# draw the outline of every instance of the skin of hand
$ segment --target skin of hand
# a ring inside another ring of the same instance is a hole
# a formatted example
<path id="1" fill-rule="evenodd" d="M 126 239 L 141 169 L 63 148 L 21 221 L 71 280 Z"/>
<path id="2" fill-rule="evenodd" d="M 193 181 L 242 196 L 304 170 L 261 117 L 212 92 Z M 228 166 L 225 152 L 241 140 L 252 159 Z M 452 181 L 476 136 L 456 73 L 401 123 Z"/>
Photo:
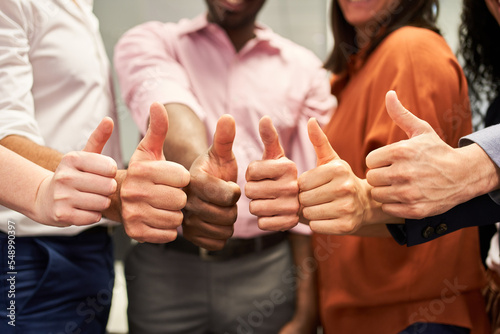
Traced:
<path id="1" fill-rule="evenodd" d="M 309 137 L 317 155 L 317 167 L 302 174 L 298 181 L 300 191 L 299 198 L 303 216 L 309 221 L 310 228 L 317 233 L 342 235 L 355 233 L 362 225 L 372 221 L 371 205 L 376 206 L 369 196 L 371 188 L 366 181 L 359 178 L 355 175 L 349 165 L 336 154 L 316 120 L 312 118 L 308 123 Z"/>
<path id="2" fill-rule="evenodd" d="M 177 236 L 177 229 L 182 223 L 183 215 L 181 211 L 186 204 L 186 196 L 182 188 L 188 186 L 190 179 L 189 172 L 182 166 L 176 163 L 166 161 L 163 152 L 163 145 L 168 129 L 168 115 L 162 104 L 154 103 L 150 109 L 150 124 L 147 132 L 135 151 L 130 160 L 126 176 L 121 186 L 120 196 L 122 205 L 122 214 L 125 231 L 130 237 L 140 242 L 163 243 L 175 240 Z"/>
<path id="3" fill-rule="evenodd" d="M 262 160 L 252 162 L 248 167 L 246 173 L 246 179 L 245 194 L 251 200 L 249 208 L 251 213 L 258 217 L 258 224 L 260 229 L 272 231 L 285 231 L 297 225 L 299 220 L 298 212 L 299 212 L 297 173 L 297 169 L 294 162 L 286 158 L 283 148 L 280 144 L 277 132 L 268 116 L 264 116 L 259 123 L 259 130 L 262 141 L 264 145 L 264 151 Z"/>
<path id="4" fill-rule="evenodd" d="M 237 202 L 241 194 L 240 186 L 236 185 L 238 169 L 236 160 L 232 151 L 232 147 L 235 135 L 235 121 L 231 115 L 223 115 L 218 121 L 212 145 L 205 154 L 200 155 L 193 163 L 190 168 L 191 182 L 185 190 L 187 195 L 187 202 L 185 210 L 183 226 L 183 237 L 194 244 L 207 250 L 219 250 L 223 248 L 227 240 L 232 236 L 237 215 Z"/>
<path id="5" fill-rule="evenodd" d="M 117 163 L 111 158 L 100 154 L 104 146 L 112 133 L 114 124 L 111 118 L 105 117 L 91 135 L 84 149 L 79 152 L 75 151 L 64 155 L 55 172 L 48 175 L 40 184 L 35 198 L 33 219 L 45 225 L 61 227 L 76 225 L 88 225 L 98 222 L 102 216 L 101 212 L 110 206 L 109 196 L 116 190 L 117 185 L 114 179 L 117 171 Z"/>
<path id="6" fill-rule="evenodd" d="M 382 209 L 387 213 L 395 216 L 414 219 L 419 219 L 444 213 L 456 205 L 493 190 L 498 186 L 498 169 L 481 148 L 476 144 L 457 149 L 452 148 L 442 140 L 428 123 L 416 117 L 402 106 L 394 91 L 389 91 L 386 96 L 386 105 L 388 113 L 397 125 L 408 134 L 409 139 L 388 145 L 373 151 L 366 158 L 367 166 L 371 169 L 367 174 L 367 181 L 373 186 L 372 193 L 373 199 L 382 203 Z"/>

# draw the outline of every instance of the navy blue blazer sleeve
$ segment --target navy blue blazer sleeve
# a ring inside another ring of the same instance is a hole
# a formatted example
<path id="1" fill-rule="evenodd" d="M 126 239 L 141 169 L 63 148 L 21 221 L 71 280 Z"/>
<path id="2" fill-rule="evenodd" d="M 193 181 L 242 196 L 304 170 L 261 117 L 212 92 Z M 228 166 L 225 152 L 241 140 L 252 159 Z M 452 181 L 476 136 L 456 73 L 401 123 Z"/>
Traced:
<path id="1" fill-rule="evenodd" d="M 466 227 L 478 226 L 492 224 L 500 221 L 500 206 L 493 201 L 489 195 L 482 195 L 457 206 L 443 214 L 418 220 L 406 219 L 405 224 L 397 225 L 386 225 L 395 240 L 400 244 L 410 246 L 416 245 L 433 240 L 439 237 Z"/>
<path id="2" fill-rule="evenodd" d="M 459 205 L 445 213 L 432 217 L 428 217 L 421 220 L 416 220 L 406 219 L 405 224 L 397 225 L 387 225 L 387 227 L 396 241 L 402 245 L 412 246 L 433 240 L 439 237 L 460 229 L 473 226 L 478 226 L 492 224 L 500 221 L 500 189 L 487 195 L 480 196 L 465 203 Z M 496 165 L 500 167 L 500 124 L 483 129 L 465 137 L 460 140 L 460 146 L 476 143 L 484 150 Z"/>

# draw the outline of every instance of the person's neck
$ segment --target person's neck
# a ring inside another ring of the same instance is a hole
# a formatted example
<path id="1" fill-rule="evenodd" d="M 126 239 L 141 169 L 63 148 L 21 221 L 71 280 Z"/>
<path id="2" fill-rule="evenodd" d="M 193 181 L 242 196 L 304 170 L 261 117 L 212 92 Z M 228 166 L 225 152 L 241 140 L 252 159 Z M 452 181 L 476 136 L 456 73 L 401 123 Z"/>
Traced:
<path id="1" fill-rule="evenodd" d="M 241 50 L 248 41 L 255 37 L 255 25 L 253 22 L 252 24 L 246 27 L 232 30 L 226 29 L 225 30 L 235 49 L 238 53 Z"/>

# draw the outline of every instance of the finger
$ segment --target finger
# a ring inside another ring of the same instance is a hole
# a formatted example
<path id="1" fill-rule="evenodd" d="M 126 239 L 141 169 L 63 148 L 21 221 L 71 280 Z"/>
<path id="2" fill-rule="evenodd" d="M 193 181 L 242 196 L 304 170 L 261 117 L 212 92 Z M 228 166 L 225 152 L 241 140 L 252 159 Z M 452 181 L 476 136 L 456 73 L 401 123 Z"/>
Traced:
<path id="1" fill-rule="evenodd" d="M 83 150 L 84 151 L 89 152 L 96 153 L 100 154 L 102 151 L 106 143 L 109 139 L 113 131 L 114 125 L 113 120 L 109 117 L 105 117 L 100 123 L 90 136 Z"/>
<path id="2" fill-rule="evenodd" d="M 64 155 L 56 171 L 56 176 L 69 170 L 75 169 L 82 172 L 104 177 L 109 178 L 115 178 L 117 171 L 117 164 L 115 160 L 109 157 L 94 153 L 79 151 L 73 151 Z"/>
<path id="3" fill-rule="evenodd" d="M 337 202 L 330 202 L 307 207 L 303 207 L 302 212 L 303 216 L 307 219 L 311 221 L 318 220 L 324 220 L 340 218 L 341 214 L 337 207 L 341 205 Z"/>
<path id="4" fill-rule="evenodd" d="M 152 228 L 166 230 L 175 229 L 181 225 L 183 220 L 183 213 L 179 210 L 164 210 L 155 208 L 148 204 L 143 202 L 132 209 L 125 205 L 123 208 L 122 214 L 126 223 L 124 225 L 127 230 L 127 234 L 137 240 L 136 238 L 147 229 Z"/>
<path id="5" fill-rule="evenodd" d="M 367 181 L 371 186 L 376 187 L 389 186 L 392 184 L 390 174 L 391 176 L 391 167 L 380 167 L 378 168 L 369 170 L 367 173 L 366 178 Z"/>
<path id="6" fill-rule="evenodd" d="M 298 194 L 298 184 L 296 180 L 291 179 L 290 181 L 286 182 L 277 182 L 272 180 L 268 180 L 256 181 L 246 183 L 245 188 L 245 193 L 246 197 L 253 200 L 258 199 L 274 199 L 286 195 Z"/>
<path id="7" fill-rule="evenodd" d="M 168 230 L 177 229 L 182 224 L 183 218 L 183 213 L 179 210 L 163 210 L 150 207 L 147 209 L 150 213 L 147 218 L 147 220 L 143 220 L 143 224 L 151 228 L 162 230 Z"/>
<path id="8" fill-rule="evenodd" d="M 308 122 L 307 126 L 310 140 L 314 147 L 317 157 L 317 166 L 322 165 L 327 163 L 335 159 L 339 159 L 337 154 L 331 146 L 327 137 L 322 130 L 319 125 L 315 118 L 311 118 Z"/>
<path id="9" fill-rule="evenodd" d="M 237 206 L 225 207 L 219 206 L 209 203 L 203 201 L 197 197 L 190 197 L 186 205 L 185 217 L 189 218 L 194 217 L 202 217 L 203 221 L 214 225 L 231 226 L 235 223 L 237 216 Z"/>
<path id="10" fill-rule="evenodd" d="M 280 144 L 278 134 L 269 116 L 264 116 L 259 123 L 259 130 L 260 136 L 264 146 L 263 160 L 270 159 L 278 159 L 285 156 L 284 150 Z"/>
<path id="11" fill-rule="evenodd" d="M 60 183 L 65 184 L 80 192 L 96 194 L 104 196 L 110 196 L 115 192 L 117 187 L 117 183 L 115 179 L 109 177 L 105 177 L 94 174 L 88 173 L 77 173 L 66 179 L 64 179 L 64 174 L 58 173 L 55 174 L 55 180 Z"/>
<path id="12" fill-rule="evenodd" d="M 101 212 L 109 208 L 111 201 L 107 196 L 100 195 L 80 192 L 75 192 L 71 199 L 74 207 L 77 209 L 88 211 L 92 211 Z"/>
<path id="13" fill-rule="evenodd" d="M 296 215 L 279 215 L 281 216 L 269 217 L 258 217 L 258 225 L 261 230 L 270 231 L 286 231 L 296 226 L 299 221 L 299 217 Z"/>
<path id="14" fill-rule="evenodd" d="M 216 130 L 214 135 L 213 144 L 210 150 L 210 156 L 214 156 L 218 160 L 221 165 L 227 162 L 231 161 L 235 159 L 232 150 L 232 148 L 235 136 L 235 122 L 233 117 L 229 115 L 223 115 L 217 123 Z"/>
<path id="15" fill-rule="evenodd" d="M 125 225 L 125 230 L 127 234 L 133 239 L 140 242 L 145 242 L 161 244 L 170 242 L 176 239 L 178 234 L 177 229 L 160 229 L 148 227 L 147 225 L 142 225 L 138 226 L 132 230 L 127 230 L 127 225 Z"/>
<path id="16" fill-rule="evenodd" d="M 339 169 L 344 166 L 338 166 L 337 167 L 338 163 L 329 163 L 331 164 L 322 165 L 317 167 L 302 174 L 298 179 L 298 183 L 300 192 L 308 191 L 329 183 L 335 176 L 335 175 L 339 175 Z"/>
<path id="17" fill-rule="evenodd" d="M 405 108 L 403 106 L 399 100 L 395 91 L 389 91 L 386 95 L 386 105 L 387 111 L 389 115 L 393 120 L 408 136 L 410 138 L 423 134 L 423 133 L 434 132 L 431 126 L 426 122 L 413 115 L 412 113 Z"/>
<path id="18" fill-rule="evenodd" d="M 355 230 L 351 226 L 347 225 L 343 222 L 339 221 L 339 219 L 326 219 L 324 220 L 314 220 L 310 221 L 309 225 L 312 231 L 318 233 L 323 234 L 344 235 L 349 234 Z"/>
<path id="19" fill-rule="evenodd" d="M 382 186 L 378 187 L 371 188 L 371 194 L 373 199 L 378 202 L 383 203 L 400 203 L 402 199 L 406 198 L 411 190 L 408 186 Z"/>
<path id="20" fill-rule="evenodd" d="M 270 199 L 266 200 L 254 200 L 250 202 L 249 207 L 249 211 L 254 215 L 259 217 L 268 216 L 266 217 L 281 215 L 297 215 L 298 218 L 299 204 L 298 199 L 289 200 L 275 199 Z"/>
<path id="21" fill-rule="evenodd" d="M 308 207 L 325 203 L 329 202 L 333 200 L 338 197 L 332 191 L 332 186 L 328 183 L 320 186 L 316 188 L 306 191 L 301 192 L 299 195 L 299 201 L 302 206 Z"/>
<path id="22" fill-rule="evenodd" d="M 367 167 L 372 170 L 378 168 L 390 166 L 394 161 L 392 151 L 393 146 L 399 143 L 394 143 L 379 148 L 372 151 L 368 154 L 365 160 Z"/>
<path id="23" fill-rule="evenodd" d="M 154 156 L 155 160 L 162 160 L 163 154 L 163 146 L 167 133 L 169 124 L 168 120 L 168 116 L 164 106 L 158 103 L 153 103 L 150 108 L 150 120 L 149 127 L 144 137 L 141 141 L 138 147 L 144 151 L 151 153 Z"/>
<path id="24" fill-rule="evenodd" d="M 179 188 L 187 186 L 190 180 L 190 174 L 184 167 L 179 164 L 173 162 L 160 160 L 161 161 L 140 161 L 136 162 L 132 165 L 130 165 L 127 171 L 128 177 L 133 177 L 138 179 L 142 182 L 150 181 L 152 183 Z"/>
<path id="25" fill-rule="evenodd" d="M 284 157 L 283 158 L 256 161 L 252 161 L 247 168 L 245 176 L 247 182 L 252 181 L 258 181 L 268 179 L 277 179 L 281 178 L 286 174 L 286 178 L 293 179 L 297 179 L 297 168 L 294 162 Z"/>
<path id="26" fill-rule="evenodd" d="M 67 214 L 58 221 L 56 225 L 59 226 L 69 226 L 73 225 L 78 226 L 84 226 L 93 224 L 98 222 L 101 220 L 102 216 L 101 212 L 81 210 L 76 208 L 72 208 Z"/>
<path id="27" fill-rule="evenodd" d="M 195 176 L 192 176 L 189 188 L 189 192 L 207 202 L 220 206 L 227 207 L 235 205 L 241 195 L 241 189 L 235 182 L 227 182 L 220 179 L 209 174 L 201 173 Z"/>

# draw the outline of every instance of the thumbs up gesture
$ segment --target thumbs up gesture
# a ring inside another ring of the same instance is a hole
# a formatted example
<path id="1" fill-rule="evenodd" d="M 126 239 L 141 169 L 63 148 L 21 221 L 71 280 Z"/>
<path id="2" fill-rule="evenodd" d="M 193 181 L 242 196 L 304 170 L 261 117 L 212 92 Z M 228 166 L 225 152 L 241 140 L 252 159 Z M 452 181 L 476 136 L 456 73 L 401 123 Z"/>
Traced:
<path id="1" fill-rule="evenodd" d="M 235 121 L 231 115 L 223 115 L 218 121 L 212 145 L 205 154 L 199 156 L 190 167 L 191 181 L 186 189 L 187 197 L 183 227 L 183 236 L 196 245 L 208 250 L 219 250 L 223 248 L 227 240 L 232 236 L 237 215 L 237 202 L 242 192 L 236 183 L 238 170 L 237 163 L 232 151 L 232 147 L 235 136 Z"/>
<path id="2" fill-rule="evenodd" d="M 57 226 L 86 225 L 98 222 L 102 216 L 101 212 L 108 208 L 111 202 L 108 196 L 112 195 L 116 191 L 117 184 L 114 178 L 117 172 L 117 163 L 111 158 L 100 154 L 104 146 L 112 133 L 114 124 L 110 118 L 104 118 L 91 135 L 83 151 L 69 153 L 64 155 L 53 176 L 45 179 L 40 185 L 39 191 L 35 205 L 39 208 L 40 216 L 40 222 L 49 225 Z"/>
<path id="3" fill-rule="evenodd" d="M 302 209 L 303 217 L 310 221 L 310 228 L 315 232 L 327 234 L 352 234 L 362 226 L 365 213 L 370 204 L 369 191 L 366 181 L 362 180 L 355 176 L 349 165 L 338 156 L 331 146 L 326 136 L 315 119 L 310 119 L 308 123 L 308 133 L 317 155 L 317 167 L 302 174 L 298 181 L 300 192 L 299 199 Z"/>
<path id="4" fill-rule="evenodd" d="M 470 178 L 471 171 L 461 165 L 461 161 L 468 161 L 468 157 L 461 157 L 460 150 L 455 150 L 443 141 L 428 123 L 418 118 L 403 107 L 394 91 L 389 91 L 386 96 L 386 102 L 387 112 L 396 124 L 408 135 L 409 139 L 388 145 L 373 151 L 366 157 L 366 164 L 371 169 L 367 174 L 367 181 L 374 187 L 371 193 L 374 200 L 383 203 L 382 210 L 389 214 L 399 217 L 420 219 L 426 217 L 436 215 L 447 211 L 454 206 L 462 202 L 461 197 L 467 190 L 468 186 L 464 185 L 464 181 Z"/>
<path id="5" fill-rule="evenodd" d="M 183 217 L 181 210 L 186 205 L 186 195 L 181 188 L 187 186 L 190 179 L 188 171 L 182 166 L 176 163 L 164 161 L 163 146 L 168 129 L 168 117 L 165 109 L 161 104 L 153 103 L 150 109 L 150 123 L 147 133 L 139 144 L 130 161 L 126 176 L 121 186 L 120 195 L 122 205 L 121 209 L 125 231 L 132 238 L 141 242 L 162 243 L 173 241 L 177 236 L 177 227 L 181 225 Z"/>
<path id="6" fill-rule="evenodd" d="M 297 169 L 295 163 L 285 157 L 285 153 L 279 141 L 278 134 L 275 129 L 270 118 L 266 116 L 259 121 L 259 130 L 262 141 L 264 145 L 264 151 L 262 160 L 252 162 L 248 167 L 246 173 L 246 179 L 245 194 L 251 200 L 249 209 L 252 214 L 258 217 L 258 224 L 261 229 L 273 231 L 285 231 L 297 225 L 299 220 L 298 214 L 299 208 L 298 198 Z"/>

